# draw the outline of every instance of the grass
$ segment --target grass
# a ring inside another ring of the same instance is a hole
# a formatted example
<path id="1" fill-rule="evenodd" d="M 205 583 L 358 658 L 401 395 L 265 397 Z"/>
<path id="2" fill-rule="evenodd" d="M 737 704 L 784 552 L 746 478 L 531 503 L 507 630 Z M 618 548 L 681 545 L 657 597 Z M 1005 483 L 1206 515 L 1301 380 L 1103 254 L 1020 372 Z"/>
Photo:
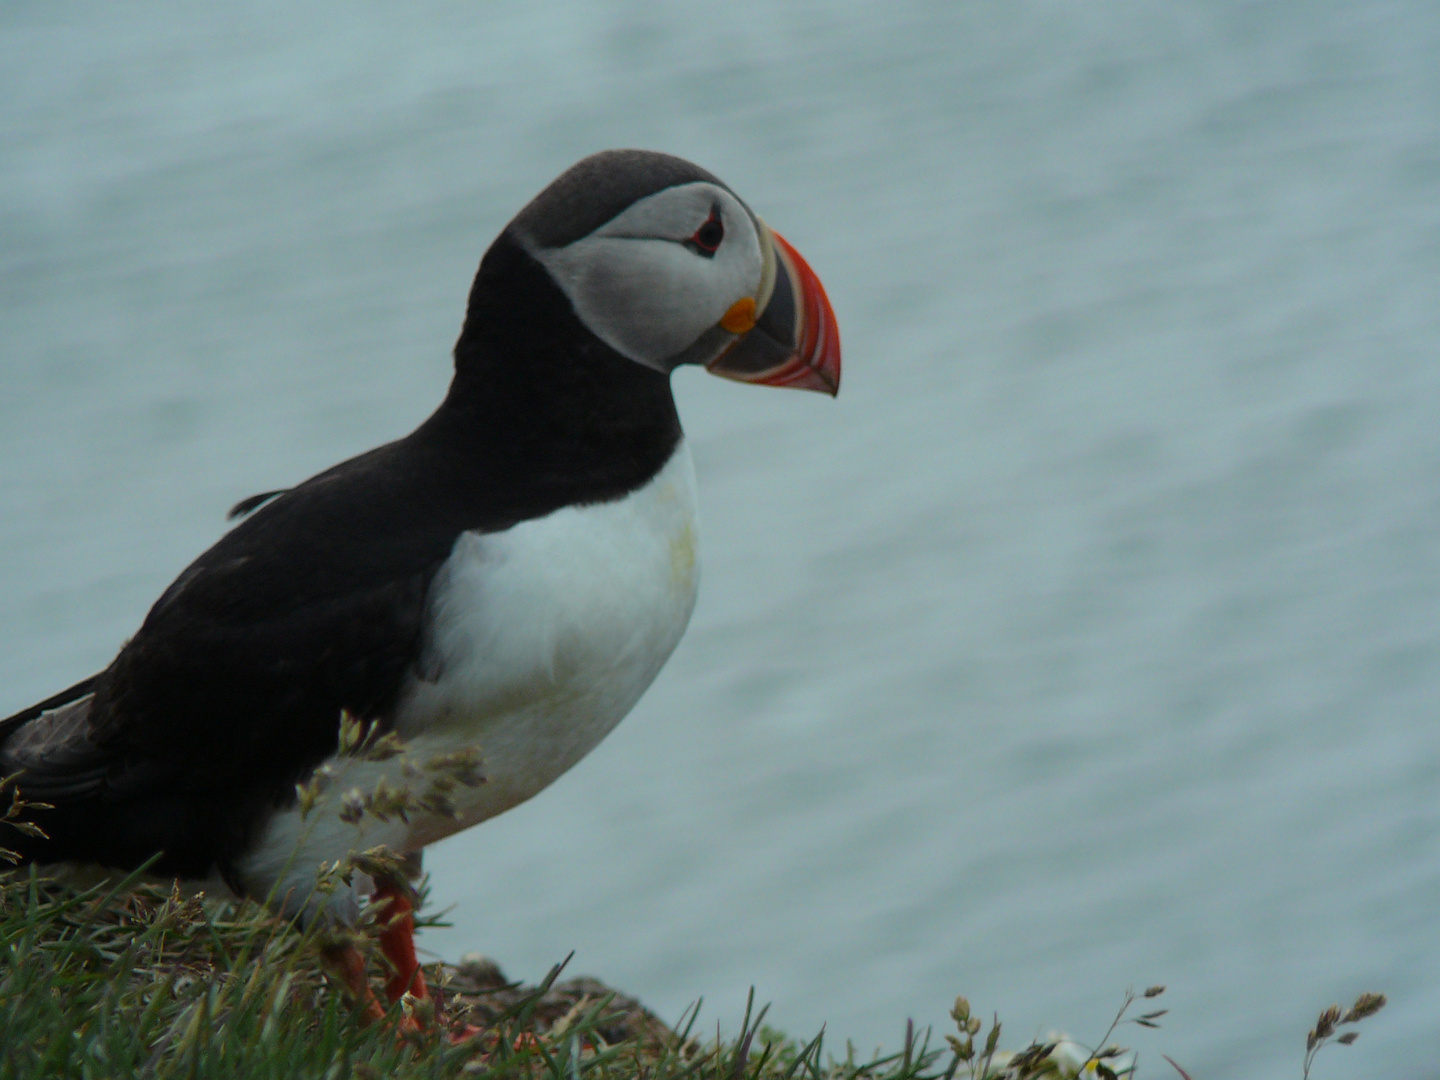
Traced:
<path id="1" fill-rule="evenodd" d="M 986 1025 L 962 996 L 950 1010 L 956 1032 L 938 1040 L 907 1022 L 901 1050 L 866 1058 L 847 1042 L 842 1058 L 826 1051 L 824 1031 L 802 1044 L 764 1025 L 766 1011 L 749 1002 L 736 1037 L 697 1038 L 698 1003 L 672 1028 L 634 1001 L 592 979 L 561 980 L 561 963 L 535 988 L 513 984 L 490 962 L 427 965 L 426 980 L 438 992 L 447 1020 L 484 1029 L 477 1038 L 453 1046 L 433 1021 L 421 1033 L 399 1034 L 402 1011 L 434 1007 L 405 997 L 384 1023 L 363 1024 L 349 996 L 328 981 L 320 958 L 336 931 L 303 930 L 252 901 L 210 899 L 149 883 L 140 872 L 85 887 L 45 876 L 31 866 L 0 873 L 0 1080 L 155 1078 L 278 1080 L 478 1077 L 490 1080 L 1087 1080 L 1135 1078 L 1137 1056 L 1110 1040 L 1124 1024 L 1155 1028 L 1167 1011 L 1150 1007 L 1165 987 L 1126 994 L 1109 1028 L 1092 1047 L 1061 1037 L 1033 1041 L 1019 1052 L 1000 1051 L 1002 1025 L 996 1016 Z M 298 790 L 301 805 L 310 810 L 340 794 L 343 820 L 445 808 L 455 786 L 478 782 L 475 755 L 447 756 L 409 770 L 426 786 L 420 801 L 407 790 L 344 791 L 332 774 Z M 1322 1048 L 1355 1042 L 1355 1025 L 1383 1008 L 1385 996 L 1366 993 L 1348 1010 L 1324 1009 L 1306 1041 L 1302 1080 Z M 400 865 L 387 851 L 373 849 L 321 870 L 321 882 L 332 884 L 371 861 L 390 874 Z M 380 761 L 403 750 L 358 729 L 349 733 L 353 757 Z M 11 801 L 0 825 L 34 834 L 23 801 L 11 777 L 0 780 Z M 348 934 L 371 954 L 371 973 L 381 973 L 373 912 Z M 1194 1080 L 1182 1067 L 1166 1057 L 1174 1076 Z M 0 847 L 0 860 L 17 858 Z"/>
<path id="2" fill-rule="evenodd" d="M 427 977 L 441 992 L 448 1017 L 484 1028 L 483 1036 L 454 1047 L 438 1032 L 402 1037 L 393 1023 L 363 1025 L 345 994 L 327 981 L 320 959 L 321 939 L 249 901 L 218 901 L 162 889 L 136 876 L 82 888 L 44 877 L 32 867 L 0 874 L 0 1080 L 132 1077 L 362 1080 L 455 1077 L 540 1080 L 953 1080 L 1063 1078 L 1110 1080 L 1137 1075 L 1135 1055 L 1109 1041 L 1121 1025 L 1157 1026 L 1165 1011 L 1149 1007 L 1164 987 L 1126 995 L 1111 1027 L 1092 1048 L 1056 1037 L 1004 1054 L 999 1019 L 984 1023 L 960 997 L 951 1012 L 956 1032 L 939 1041 L 907 1024 L 902 1048 L 893 1054 L 862 1058 L 848 1043 L 839 1057 L 827 1052 L 824 1032 L 800 1044 L 768 1028 L 751 1001 L 735 1038 L 697 1038 L 698 1004 L 672 1029 L 638 1003 L 591 979 L 562 980 L 560 964 L 535 988 L 508 983 L 495 965 L 482 960 L 427 966 Z M 1383 995 L 1365 994 L 1349 1010 L 1325 1009 L 1307 1039 L 1303 1076 L 1324 1045 L 1353 1043 L 1356 1024 L 1384 1006 Z M 1171 1061 L 1164 1074 L 1194 1080 Z M 366 923 L 356 933 L 368 943 L 375 929 Z"/>
<path id="3" fill-rule="evenodd" d="M 764 1026 L 764 1009 L 748 1008 L 736 1038 L 703 1041 L 695 1036 L 698 1005 L 673 1030 L 635 1002 L 590 979 L 560 980 L 560 965 L 536 988 L 510 985 L 492 964 L 431 965 L 426 973 L 442 990 L 450 1017 L 484 1027 L 484 1036 L 452 1047 L 440 1034 L 400 1037 L 393 1024 L 362 1025 L 345 995 L 326 981 L 316 939 L 254 903 L 189 897 L 131 878 L 84 888 L 63 884 L 26 867 L 0 878 L 0 1078 L 209 1077 L 283 1078 L 478 1077 L 566 1080 L 949 1080 L 996 1073 L 1003 1064 L 994 1040 L 967 1054 L 959 1040 L 937 1046 L 909 1027 L 901 1051 L 872 1059 L 857 1057 L 851 1046 L 840 1059 L 826 1054 L 824 1032 L 802 1045 Z M 1029 1055 L 1037 1070 L 1006 1075 L 1074 1075 L 1074 1069 L 1040 1068 L 1054 1047 Z"/>

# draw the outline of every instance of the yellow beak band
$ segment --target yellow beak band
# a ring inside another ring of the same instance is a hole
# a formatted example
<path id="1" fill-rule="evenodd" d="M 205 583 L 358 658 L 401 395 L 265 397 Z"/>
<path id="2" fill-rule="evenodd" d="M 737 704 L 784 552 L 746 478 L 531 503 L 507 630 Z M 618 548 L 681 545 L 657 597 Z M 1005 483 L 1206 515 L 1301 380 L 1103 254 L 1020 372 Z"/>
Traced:
<path id="1" fill-rule="evenodd" d="M 730 307 L 721 319 L 719 325 L 727 331 L 733 334 L 745 334 L 754 327 L 756 322 L 756 301 L 750 297 L 745 297 L 738 301 Z"/>

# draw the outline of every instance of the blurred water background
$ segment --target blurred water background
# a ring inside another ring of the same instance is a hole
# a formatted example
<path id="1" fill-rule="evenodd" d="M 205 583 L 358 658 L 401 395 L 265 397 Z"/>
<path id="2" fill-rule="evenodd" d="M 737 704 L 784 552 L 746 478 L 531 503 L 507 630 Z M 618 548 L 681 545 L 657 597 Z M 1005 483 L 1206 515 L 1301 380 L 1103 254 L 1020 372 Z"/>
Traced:
<path id="1" fill-rule="evenodd" d="M 435 897 L 456 923 L 424 941 L 445 957 L 478 948 L 527 979 L 565 955 L 673 1017 L 694 997 L 732 1026 L 751 983 L 781 1029 L 898 1046 L 906 1017 L 940 1025 L 956 992 L 1003 1017 L 1015 1045 L 1052 1026 L 1097 1039 L 1126 986 L 1168 983 L 1166 1028 L 1140 1039 L 1145 1075 L 1166 1076 L 1161 1050 L 1200 1076 L 1297 1076 L 1305 1032 L 1322 1005 L 1376 988 L 1393 1001 L 1325 1075 L 1440 1076 L 1440 732 L 1440 7 L 1428 2 L 805 3 L 712 5 L 533 3 L 142 5 L 31 1 L 0 8 L 0 715 L 103 667 L 169 579 L 222 532 L 226 507 L 408 431 L 441 399 L 470 276 L 488 241 L 532 194 L 583 153 L 624 144 L 671 150 L 712 168 L 805 253 L 826 283 L 844 329 L 846 385 L 838 402 L 679 374 L 676 393 L 696 451 L 704 517 L 702 597 L 687 639 L 638 709 L 600 749 L 535 801 L 430 852 Z"/>

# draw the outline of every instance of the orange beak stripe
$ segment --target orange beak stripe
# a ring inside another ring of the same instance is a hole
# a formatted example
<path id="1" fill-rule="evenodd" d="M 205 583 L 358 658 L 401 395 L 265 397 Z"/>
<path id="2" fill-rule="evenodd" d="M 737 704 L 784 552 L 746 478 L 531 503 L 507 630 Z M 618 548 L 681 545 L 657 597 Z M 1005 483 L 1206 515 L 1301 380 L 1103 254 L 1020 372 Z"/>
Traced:
<path id="1" fill-rule="evenodd" d="M 777 255 L 785 258 L 794 274 L 803 311 L 799 342 L 791 360 L 780 368 L 755 381 L 765 385 L 784 386 L 816 390 L 836 396 L 840 384 L 841 355 L 838 323 L 827 295 L 817 276 L 797 250 L 777 232 L 772 229 L 771 234 L 778 248 Z"/>

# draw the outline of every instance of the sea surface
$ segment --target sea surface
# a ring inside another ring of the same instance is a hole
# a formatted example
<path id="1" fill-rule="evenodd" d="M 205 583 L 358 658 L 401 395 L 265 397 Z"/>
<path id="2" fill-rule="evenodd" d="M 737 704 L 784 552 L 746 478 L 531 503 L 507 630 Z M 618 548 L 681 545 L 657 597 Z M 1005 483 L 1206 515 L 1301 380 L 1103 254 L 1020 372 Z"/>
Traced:
<path id="1" fill-rule="evenodd" d="M 423 937 L 443 957 L 478 949 L 532 980 L 565 955 L 673 1018 L 703 994 L 702 1024 L 736 1025 L 751 984 L 784 1031 L 898 1048 L 907 1016 L 943 1030 L 954 994 L 1003 1019 L 1007 1046 L 1054 1028 L 1097 1040 L 1127 987 L 1167 984 L 1161 1031 L 1123 1030 L 1147 1077 L 1171 1076 L 1165 1052 L 1198 1077 L 1297 1077 L 1306 1033 L 1322 1006 L 1376 989 L 1392 999 L 1351 1048 L 1326 1051 L 1314 1076 L 1440 1077 L 1440 76 L 1440 7 L 1430 1 L 1276 3 L 1191 0 L 727 3 L 128 4 L 15 0 L 0 7 L 0 716 L 104 666 L 169 580 L 224 530 L 227 507 L 409 431 L 442 397 L 470 276 L 490 239 L 532 194 L 584 153 L 625 144 L 669 150 L 713 169 L 806 255 L 828 287 L 844 333 L 844 388 L 838 400 L 730 384 L 687 370 L 675 379 L 704 500 L 702 596 L 687 638 L 636 711 L 581 765 L 532 802 L 430 851 L 434 898 L 455 925 Z"/>

